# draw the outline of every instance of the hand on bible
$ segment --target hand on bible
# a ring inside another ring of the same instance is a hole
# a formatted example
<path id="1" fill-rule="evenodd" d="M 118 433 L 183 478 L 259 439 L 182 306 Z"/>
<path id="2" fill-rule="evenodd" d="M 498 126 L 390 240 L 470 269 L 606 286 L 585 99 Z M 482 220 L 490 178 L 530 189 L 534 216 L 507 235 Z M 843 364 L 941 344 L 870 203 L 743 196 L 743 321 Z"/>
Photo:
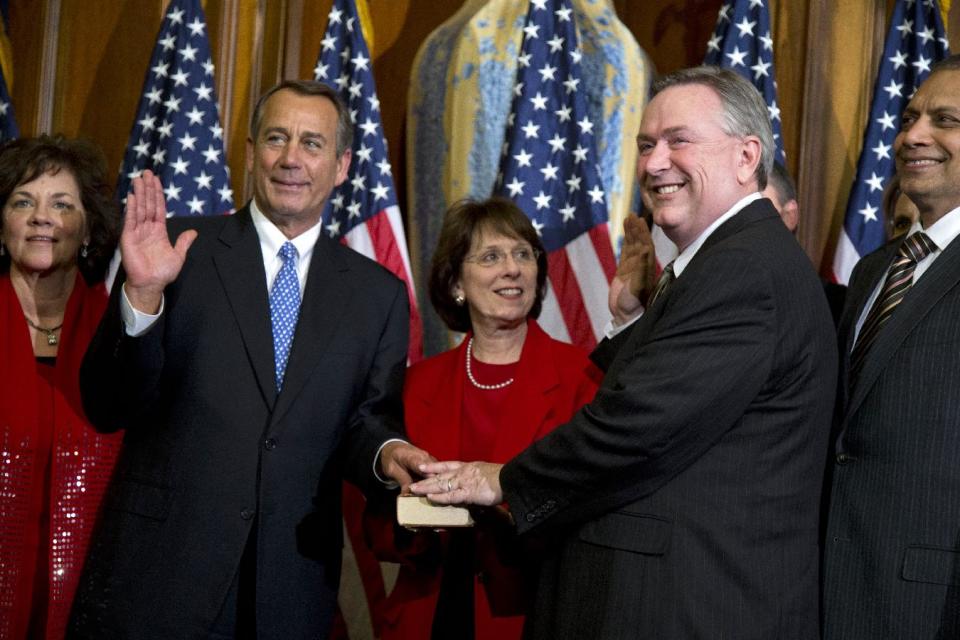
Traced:
<path id="1" fill-rule="evenodd" d="M 504 500 L 498 474 L 504 465 L 485 462 L 474 462 L 466 463 L 455 461 L 446 461 L 420 465 L 419 470 L 421 474 L 430 477 L 410 485 L 410 492 L 427 497 L 433 502 L 439 504 L 469 504 L 485 506 L 499 505 Z"/>

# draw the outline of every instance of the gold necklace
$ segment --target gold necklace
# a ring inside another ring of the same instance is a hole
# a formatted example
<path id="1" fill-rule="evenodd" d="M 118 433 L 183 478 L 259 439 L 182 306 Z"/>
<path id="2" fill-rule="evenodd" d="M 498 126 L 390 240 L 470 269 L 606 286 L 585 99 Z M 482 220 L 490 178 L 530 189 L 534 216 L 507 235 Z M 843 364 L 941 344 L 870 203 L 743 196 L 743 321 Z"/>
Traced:
<path id="1" fill-rule="evenodd" d="M 30 318 L 25 315 L 25 318 L 29 326 L 36 330 L 45 334 L 46 336 L 48 346 L 56 346 L 58 343 L 58 339 L 55 332 L 61 329 L 63 325 L 63 323 L 51 328 L 45 328 L 34 323 Z"/>

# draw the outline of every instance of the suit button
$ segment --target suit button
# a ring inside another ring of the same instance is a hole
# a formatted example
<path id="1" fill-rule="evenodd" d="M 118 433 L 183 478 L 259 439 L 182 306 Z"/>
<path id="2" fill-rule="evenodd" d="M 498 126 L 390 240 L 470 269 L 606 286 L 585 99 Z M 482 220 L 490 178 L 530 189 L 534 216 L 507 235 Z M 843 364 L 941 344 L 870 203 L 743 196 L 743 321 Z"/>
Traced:
<path id="1" fill-rule="evenodd" d="M 530 513 L 526 514 L 525 518 L 527 522 L 532 523 L 538 518 L 537 514 L 533 513 Z"/>
<path id="2" fill-rule="evenodd" d="M 248 509 L 241 510 L 240 517 L 244 520 L 248 520 L 252 519 L 255 513 L 254 509 Z"/>
<path id="3" fill-rule="evenodd" d="M 267 438 L 264 442 L 264 448 L 269 451 L 274 450 L 277 446 L 277 440 L 273 438 Z"/>
<path id="4" fill-rule="evenodd" d="M 853 459 L 846 453 L 841 452 L 836 455 L 836 460 L 837 464 L 842 465 L 846 464 Z"/>

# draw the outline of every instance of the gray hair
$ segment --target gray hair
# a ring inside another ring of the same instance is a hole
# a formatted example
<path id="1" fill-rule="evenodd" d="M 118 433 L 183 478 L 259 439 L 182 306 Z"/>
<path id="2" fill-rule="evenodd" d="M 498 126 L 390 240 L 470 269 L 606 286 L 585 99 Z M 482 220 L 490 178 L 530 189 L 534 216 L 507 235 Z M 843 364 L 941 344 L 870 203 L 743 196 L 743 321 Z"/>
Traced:
<path id="1" fill-rule="evenodd" d="M 795 184 L 793 179 L 782 164 L 775 161 L 768 177 L 768 184 L 773 188 L 777 195 L 778 200 L 778 204 L 783 205 L 792 200 L 797 200 L 797 193 Z"/>
<path id="2" fill-rule="evenodd" d="M 267 100 L 278 91 L 288 89 L 301 96 L 315 96 L 324 97 L 331 101 L 337 112 L 336 141 L 336 157 L 340 157 L 346 149 L 350 148 L 353 140 L 353 126 L 350 115 L 349 109 L 337 91 L 328 85 L 319 82 L 307 80 L 285 80 L 266 91 L 258 100 L 254 108 L 250 128 L 251 139 L 255 142 L 259 133 Z"/>
<path id="3" fill-rule="evenodd" d="M 750 135 L 757 136 L 761 144 L 761 158 L 755 173 L 760 191 L 765 188 L 773 165 L 775 149 L 773 134 L 766 105 L 758 90 L 746 80 L 733 71 L 713 66 L 701 66 L 677 71 L 658 79 L 653 85 L 652 96 L 670 87 L 685 85 L 703 85 L 713 89 L 720 99 L 723 106 L 724 131 L 727 135 L 738 138 L 743 138 Z"/>

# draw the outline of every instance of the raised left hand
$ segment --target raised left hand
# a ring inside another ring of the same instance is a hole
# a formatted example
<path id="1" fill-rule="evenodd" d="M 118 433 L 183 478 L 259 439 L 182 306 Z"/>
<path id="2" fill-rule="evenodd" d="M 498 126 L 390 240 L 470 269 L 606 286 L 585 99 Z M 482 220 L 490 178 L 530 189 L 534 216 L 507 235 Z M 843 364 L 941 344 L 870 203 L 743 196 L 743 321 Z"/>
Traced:
<path id="1" fill-rule="evenodd" d="M 483 506 L 494 506 L 504 501 L 498 474 L 504 465 L 485 462 L 474 462 L 466 463 L 455 461 L 447 461 L 421 465 L 419 469 L 420 473 L 429 477 L 409 486 L 411 493 L 427 496 L 432 502 L 439 504 L 471 504 Z"/>

